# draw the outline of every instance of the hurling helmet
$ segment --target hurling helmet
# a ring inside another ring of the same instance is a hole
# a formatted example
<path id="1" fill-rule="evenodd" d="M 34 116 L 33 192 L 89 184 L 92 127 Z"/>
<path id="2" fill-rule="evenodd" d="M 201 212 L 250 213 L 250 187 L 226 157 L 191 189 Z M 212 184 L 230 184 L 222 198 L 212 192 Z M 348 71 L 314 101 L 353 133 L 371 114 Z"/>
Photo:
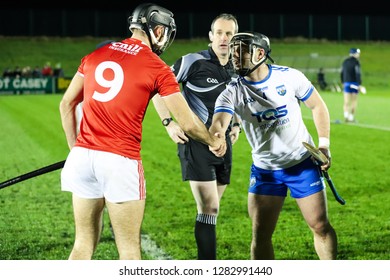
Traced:
<path id="1" fill-rule="evenodd" d="M 129 18 L 129 28 L 132 33 L 134 29 L 140 29 L 145 31 L 150 41 L 152 47 L 152 51 L 159 55 L 160 55 L 170 46 L 174 39 L 176 34 L 176 25 L 173 17 L 173 13 L 165 8 L 155 4 L 151 3 L 143 3 L 136 7 L 132 14 Z M 157 39 L 153 31 L 156 26 L 164 26 L 164 32 L 163 37 L 159 42 Z"/>
<path id="2" fill-rule="evenodd" d="M 263 63 L 268 59 L 274 64 L 274 60 L 270 57 L 271 50 L 270 45 L 270 41 L 268 37 L 260 33 L 254 32 L 241 32 L 243 33 L 238 33 L 233 36 L 229 44 L 231 58 L 234 52 L 238 52 L 240 60 L 242 60 L 243 52 L 249 52 L 251 59 L 251 63 L 255 66 L 249 67 L 241 61 L 238 66 L 238 69 L 235 65 L 236 72 L 241 76 L 245 76 L 248 75 L 256 69 Z M 264 49 L 265 53 L 264 58 L 259 61 L 256 61 L 256 49 L 259 48 Z"/>

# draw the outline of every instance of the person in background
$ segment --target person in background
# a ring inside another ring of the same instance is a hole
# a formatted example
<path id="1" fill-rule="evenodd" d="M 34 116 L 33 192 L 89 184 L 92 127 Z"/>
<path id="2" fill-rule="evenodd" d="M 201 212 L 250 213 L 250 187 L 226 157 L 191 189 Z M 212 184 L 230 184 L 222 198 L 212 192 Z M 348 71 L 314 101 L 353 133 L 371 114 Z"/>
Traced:
<path id="1" fill-rule="evenodd" d="M 61 63 L 56 63 L 56 64 L 53 70 L 53 76 L 56 77 L 64 77 L 64 73 L 63 69 L 61 65 Z"/>
<path id="2" fill-rule="evenodd" d="M 4 78 L 13 78 L 13 71 L 9 68 L 11 67 L 8 67 L 4 69 L 2 76 Z"/>
<path id="3" fill-rule="evenodd" d="M 141 260 L 141 227 L 144 215 L 146 195 L 146 185 L 141 157 L 142 123 L 150 100 L 156 94 L 161 95 L 168 109 L 178 121 L 181 128 L 190 136 L 208 145 L 217 153 L 224 150 L 226 144 L 223 135 L 211 135 L 201 121 L 192 112 L 180 91 L 180 87 L 168 65 L 159 57 L 173 42 L 176 32 L 176 27 L 172 12 L 158 5 L 151 3 L 144 3 L 137 6 L 129 18 L 129 26 L 132 36 L 121 41 L 106 45 L 83 57 L 77 71 L 63 97 L 59 105 L 62 125 L 70 151 L 61 173 L 61 189 L 72 193 L 75 228 L 75 243 L 68 259 L 91 259 L 98 243 L 102 226 L 102 211 L 107 207 L 115 235 L 115 241 L 120 259 Z M 82 109 L 83 113 L 79 133 L 77 133 L 76 106 L 83 101 Z"/>
<path id="4" fill-rule="evenodd" d="M 22 76 L 22 68 L 21 70 L 20 66 L 16 66 L 13 72 L 13 78 L 21 78 Z"/>
<path id="5" fill-rule="evenodd" d="M 29 78 L 32 77 L 32 70 L 30 66 L 26 66 L 24 67 L 23 68 L 21 73 L 21 77 L 25 78 Z"/>
<path id="6" fill-rule="evenodd" d="M 189 182 L 197 208 L 194 232 L 199 260 L 213 260 L 217 259 L 216 238 L 216 231 L 217 217 L 219 212 L 220 200 L 227 186 L 230 182 L 230 177 L 232 165 L 232 145 L 238 138 L 240 131 L 240 121 L 235 118 L 233 126 L 230 126 L 226 137 L 228 150 L 223 158 L 217 157 L 209 150 L 208 146 L 188 136 L 174 120 L 159 96 L 153 98 L 154 105 L 171 139 L 178 144 L 178 153 L 181 164 L 182 180 Z M 177 81 L 182 84 L 182 92 L 194 113 L 209 127 L 213 116 L 215 100 L 221 92 L 232 79 L 235 74 L 229 59 L 228 44 L 232 36 L 238 32 L 238 24 L 234 15 L 223 13 L 213 19 L 209 33 L 210 44 L 208 49 L 185 55 L 178 59 L 171 68 L 176 76 Z"/>
<path id="7" fill-rule="evenodd" d="M 44 66 L 41 71 L 42 76 L 45 77 L 49 77 L 53 75 L 53 70 L 51 66 L 51 63 L 50 62 L 46 62 Z"/>
<path id="8" fill-rule="evenodd" d="M 302 117 L 300 103 L 304 104 L 311 110 L 319 141 L 319 149 L 325 154 L 329 162 L 319 167 L 325 170 L 330 169 L 330 118 L 327 106 L 314 86 L 302 72 L 286 66 L 267 64 L 267 60 L 274 62 L 270 56 L 271 50 L 269 37 L 256 32 L 245 32 L 234 35 L 230 44 L 233 64 L 239 75 L 237 81 L 231 83 L 217 98 L 210 132 L 223 134 L 228 128 L 233 114 L 238 114 L 242 121 L 243 130 L 252 149 L 252 161 L 248 192 L 248 210 L 252 225 L 251 259 L 275 259 L 272 237 L 288 191 L 297 203 L 305 221 L 313 234 L 315 251 L 321 260 L 336 260 L 337 250 L 337 235 L 328 218 L 326 193 L 323 179 L 320 175 L 319 168 L 301 142 L 305 141 L 313 145 L 314 141 L 308 130 Z"/>
<path id="9" fill-rule="evenodd" d="M 321 68 L 323 67 L 319 68 L 319 72 L 317 74 L 317 82 L 321 90 L 326 90 L 327 86 L 327 83 L 325 78 L 325 74 L 323 68 Z"/>
<path id="10" fill-rule="evenodd" d="M 42 77 L 42 73 L 40 68 L 39 66 L 35 66 L 33 70 L 32 71 L 32 77 L 35 78 L 40 78 Z"/>
<path id="11" fill-rule="evenodd" d="M 341 67 L 341 81 L 343 85 L 344 104 L 343 105 L 344 118 L 345 122 L 355 122 L 355 116 L 358 103 L 358 96 L 359 92 L 365 94 L 366 90 L 364 86 L 362 86 L 361 67 L 359 59 L 361 54 L 360 49 L 356 48 L 351 48 L 349 52 L 349 57 L 344 60 Z"/>

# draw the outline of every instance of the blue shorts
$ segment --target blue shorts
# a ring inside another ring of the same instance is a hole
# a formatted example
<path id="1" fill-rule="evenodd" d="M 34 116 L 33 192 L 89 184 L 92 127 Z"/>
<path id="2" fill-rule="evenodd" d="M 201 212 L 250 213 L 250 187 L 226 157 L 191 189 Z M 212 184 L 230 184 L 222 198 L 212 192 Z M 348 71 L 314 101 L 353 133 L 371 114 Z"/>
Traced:
<path id="1" fill-rule="evenodd" d="M 296 198 L 303 198 L 318 192 L 322 191 L 325 187 L 324 179 L 320 176 L 320 172 L 318 166 L 314 164 L 314 163 L 310 157 L 309 158 L 294 166 L 286 169 L 278 170 L 267 170 L 259 168 L 252 164 L 250 178 L 250 184 L 248 192 L 260 195 L 287 196 L 287 191 L 289 188 L 291 197 Z"/>
<path id="2" fill-rule="evenodd" d="M 343 89 L 344 93 L 354 94 L 358 94 L 359 90 L 359 84 L 354 82 L 347 82 L 343 84 Z"/>

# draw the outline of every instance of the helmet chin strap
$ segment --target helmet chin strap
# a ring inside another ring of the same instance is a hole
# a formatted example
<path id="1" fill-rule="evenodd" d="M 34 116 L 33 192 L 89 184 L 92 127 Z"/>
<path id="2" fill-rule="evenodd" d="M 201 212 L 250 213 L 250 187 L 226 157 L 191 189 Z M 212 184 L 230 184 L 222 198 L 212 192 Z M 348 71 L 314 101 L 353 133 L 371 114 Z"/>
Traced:
<path id="1" fill-rule="evenodd" d="M 148 35 L 152 50 L 159 55 L 158 51 L 158 47 L 157 49 L 156 46 L 158 42 L 158 41 L 154 33 L 154 30 L 150 29 L 152 28 L 147 28 L 148 30 L 147 35 Z"/>
<path id="2" fill-rule="evenodd" d="M 155 35 L 154 32 L 151 28 L 148 28 L 149 32 L 147 32 L 147 34 L 149 38 L 153 52 L 154 52 L 158 55 L 161 55 L 163 52 L 167 43 L 168 39 L 168 29 L 165 27 L 163 27 L 164 30 L 161 35 L 159 40 Z"/>
<path id="3" fill-rule="evenodd" d="M 255 70 L 262 64 L 267 60 L 267 56 L 264 56 L 260 61 L 260 62 L 256 64 L 253 68 L 249 69 L 250 68 L 244 68 L 239 70 L 239 75 L 244 77 L 249 75 L 250 74 Z M 253 61 L 253 58 L 252 59 Z"/>

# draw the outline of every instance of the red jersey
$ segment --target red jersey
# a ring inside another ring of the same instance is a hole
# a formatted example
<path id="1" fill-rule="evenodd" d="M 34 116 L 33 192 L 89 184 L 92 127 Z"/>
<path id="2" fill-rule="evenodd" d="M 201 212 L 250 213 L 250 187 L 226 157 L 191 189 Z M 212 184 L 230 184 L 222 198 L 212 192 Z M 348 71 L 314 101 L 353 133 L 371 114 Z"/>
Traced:
<path id="1" fill-rule="evenodd" d="M 78 73 L 84 77 L 84 88 L 83 115 L 80 126 L 80 131 L 75 145 L 91 149 L 110 152 L 134 159 L 141 159 L 142 124 L 150 99 L 157 93 L 164 96 L 180 92 L 180 88 L 173 73 L 168 65 L 140 40 L 131 38 L 118 42 L 113 42 L 96 50 L 82 58 Z"/>

